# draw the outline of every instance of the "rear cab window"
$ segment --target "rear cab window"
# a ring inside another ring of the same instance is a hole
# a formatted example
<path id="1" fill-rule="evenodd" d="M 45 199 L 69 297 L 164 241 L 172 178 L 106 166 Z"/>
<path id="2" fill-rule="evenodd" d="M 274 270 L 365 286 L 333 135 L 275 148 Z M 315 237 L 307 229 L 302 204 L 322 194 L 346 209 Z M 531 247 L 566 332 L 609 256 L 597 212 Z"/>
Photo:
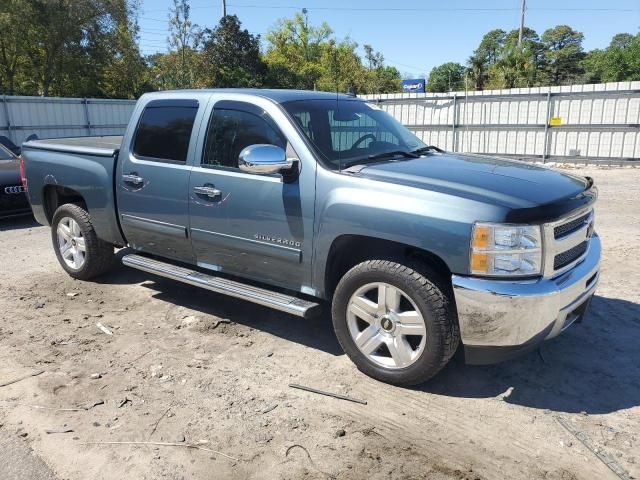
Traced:
<path id="1" fill-rule="evenodd" d="M 154 161 L 184 163 L 186 162 L 190 139 L 198 109 L 198 100 L 177 100 L 169 99 L 167 100 L 154 100 L 147 104 L 140 118 L 134 137 L 132 150 L 135 157 Z"/>

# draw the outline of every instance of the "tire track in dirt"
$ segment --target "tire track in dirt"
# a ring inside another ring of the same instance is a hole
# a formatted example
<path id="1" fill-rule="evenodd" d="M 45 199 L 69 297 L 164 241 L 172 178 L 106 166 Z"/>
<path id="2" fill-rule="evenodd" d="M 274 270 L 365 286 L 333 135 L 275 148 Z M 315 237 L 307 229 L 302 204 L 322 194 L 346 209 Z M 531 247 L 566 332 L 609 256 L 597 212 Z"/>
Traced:
<path id="1" fill-rule="evenodd" d="M 569 472 L 577 472 L 579 478 L 606 478 L 608 471 L 596 461 L 584 462 L 577 450 L 569 453 L 560 446 L 560 440 L 567 441 L 567 437 L 555 424 L 550 415 L 538 416 L 536 422 L 543 423 L 543 430 L 553 432 L 550 437 L 540 437 L 540 427 L 533 429 L 526 428 L 526 421 L 532 424 L 533 415 L 525 416 L 517 423 L 510 414 L 503 419 L 494 416 L 479 418 L 480 404 L 470 405 L 468 410 L 452 410 L 445 397 L 427 398 L 424 393 L 408 390 L 402 390 L 386 385 L 364 382 L 358 389 L 358 395 L 372 399 L 366 407 L 346 405 L 344 409 L 345 416 L 353 421 L 376 426 L 377 432 L 389 439 L 420 447 L 428 457 L 436 456 L 464 471 L 471 468 L 486 478 L 526 478 L 534 466 L 544 472 L 547 478 L 561 478 Z M 490 399 L 480 408 L 490 414 L 505 408 L 500 399 Z M 588 452 L 579 452 L 587 457 Z"/>

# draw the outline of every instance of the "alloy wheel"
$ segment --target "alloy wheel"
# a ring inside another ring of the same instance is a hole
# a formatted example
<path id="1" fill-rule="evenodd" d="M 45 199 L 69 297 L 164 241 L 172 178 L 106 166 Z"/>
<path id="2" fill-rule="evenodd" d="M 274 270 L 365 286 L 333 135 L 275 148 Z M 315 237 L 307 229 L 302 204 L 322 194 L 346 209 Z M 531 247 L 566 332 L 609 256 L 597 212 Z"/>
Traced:
<path id="1" fill-rule="evenodd" d="M 77 270 L 81 269 L 85 262 L 86 258 L 86 248 L 85 239 L 82 233 L 79 225 L 73 218 L 67 217 L 63 217 L 58 224 L 57 230 L 58 246 L 60 254 L 65 263 L 71 268 Z"/>
<path id="2" fill-rule="evenodd" d="M 384 282 L 377 282 L 363 285 L 352 295 L 347 306 L 347 323 L 350 334 L 357 348 L 371 361 L 386 368 L 395 369 L 408 367 L 417 361 L 425 347 L 427 334 L 425 321 L 417 306 L 403 290 Z"/>

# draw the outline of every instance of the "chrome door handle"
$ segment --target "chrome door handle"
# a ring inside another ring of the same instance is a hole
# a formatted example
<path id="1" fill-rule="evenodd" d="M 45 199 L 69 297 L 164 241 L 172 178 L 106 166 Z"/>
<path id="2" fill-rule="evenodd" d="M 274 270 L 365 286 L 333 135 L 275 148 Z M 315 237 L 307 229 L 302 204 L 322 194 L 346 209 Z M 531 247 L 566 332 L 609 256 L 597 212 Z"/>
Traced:
<path id="1" fill-rule="evenodd" d="M 222 192 L 219 190 L 211 186 L 197 186 L 193 188 L 193 189 L 196 194 L 206 196 L 211 199 L 215 199 L 221 197 Z"/>
<path id="2" fill-rule="evenodd" d="M 125 183 L 129 183 L 135 185 L 141 185 L 144 183 L 144 179 L 136 174 L 134 173 L 130 173 L 132 174 L 128 174 L 122 175 L 122 179 Z"/>

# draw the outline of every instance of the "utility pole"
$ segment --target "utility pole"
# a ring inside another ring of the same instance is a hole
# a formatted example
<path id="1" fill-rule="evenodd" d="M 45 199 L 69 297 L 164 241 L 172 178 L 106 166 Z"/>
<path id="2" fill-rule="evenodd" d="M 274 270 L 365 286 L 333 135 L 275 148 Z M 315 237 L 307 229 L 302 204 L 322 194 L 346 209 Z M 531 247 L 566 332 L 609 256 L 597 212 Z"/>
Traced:
<path id="1" fill-rule="evenodd" d="M 222 6 L 222 16 L 223 18 L 226 17 L 227 13 L 226 12 L 226 0 L 222 0 L 221 2 Z"/>
<path id="2" fill-rule="evenodd" d="M 521 3 L 521 17 L 519 30 L 518 45 L 520 47 L 522 43 L 524 24 L 526 5 L 526 0 L 522 0 Z"/>
<path id="3" fill-rule="evenodd" d="M 305 60 L 308 60 L 308 11 L 306 8 L 302 8 L 302 13 L 304 17 L 304 44 L 304 48 Z"/>

